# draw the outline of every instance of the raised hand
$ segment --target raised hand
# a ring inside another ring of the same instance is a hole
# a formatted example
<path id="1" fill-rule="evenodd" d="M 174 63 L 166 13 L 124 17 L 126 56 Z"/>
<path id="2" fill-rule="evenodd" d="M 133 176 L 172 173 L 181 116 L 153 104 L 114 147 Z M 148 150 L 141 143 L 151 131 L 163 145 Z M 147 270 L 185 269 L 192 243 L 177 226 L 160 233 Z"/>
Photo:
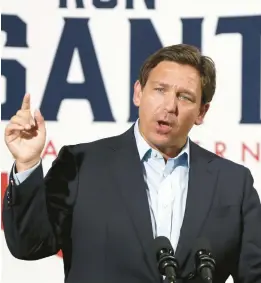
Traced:
<path id="1" fill-rule="evenodd" d="M 31 113 L 30 104 L 30 95 L 26 94 L 24 97 L 21 108 L 11 119 L 5 130 L 5 142 L 9 150 L 15 159 L 16 161 L 16 168 L 18 172 L 26 170 L 32 167 L 39 162 L 41 154 L 45 144 L 46 138 L 46 132 L 45 123 L 44 119 L 39 110 L 36 110 L 33 117 Z"/>

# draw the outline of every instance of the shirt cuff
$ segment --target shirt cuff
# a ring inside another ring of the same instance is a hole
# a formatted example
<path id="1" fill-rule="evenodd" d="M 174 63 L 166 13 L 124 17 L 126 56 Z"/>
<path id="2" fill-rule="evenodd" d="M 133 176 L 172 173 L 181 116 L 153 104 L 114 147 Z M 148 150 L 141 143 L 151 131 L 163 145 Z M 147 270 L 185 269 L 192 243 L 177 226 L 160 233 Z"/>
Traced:
<path id="1" fill-rule="evenodd" d="M 14 163 L 13 170 L 13 178 L 16 185 L 19 185 L 20 184 L 27 179 L 36 168 L 40 165 L 41 161 L 41 159 L 36 165 L 29 169 L 25 171 L 17 173 L 15 173 L 15 165 Z"/>

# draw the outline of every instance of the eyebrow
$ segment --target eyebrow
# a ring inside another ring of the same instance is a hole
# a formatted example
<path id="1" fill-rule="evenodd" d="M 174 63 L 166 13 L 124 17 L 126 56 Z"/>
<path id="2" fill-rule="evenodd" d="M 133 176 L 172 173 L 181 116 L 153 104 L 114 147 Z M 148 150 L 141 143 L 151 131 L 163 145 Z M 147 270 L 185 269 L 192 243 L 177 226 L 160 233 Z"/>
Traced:
<path id="1" fill-rule="evenodd" d="M 194 92 L 188 89 L 183 87 L 179 87 L 178 90 L 180 92 L 184 92 L 189 94 L 195 97 L 196 96 Z M 163 87 L 167 88 L 171 88 L 171 85 L 160 81 L 152 81 L 153 84 L 157 84 Z"/>
<path id="2" fill-rule="evenodd" d="M 172 85 L 159 81 L 152 81 L 153 84 L 157 84 L 162 86 L 165 87 L 170 88 L 171 86 Z"/>

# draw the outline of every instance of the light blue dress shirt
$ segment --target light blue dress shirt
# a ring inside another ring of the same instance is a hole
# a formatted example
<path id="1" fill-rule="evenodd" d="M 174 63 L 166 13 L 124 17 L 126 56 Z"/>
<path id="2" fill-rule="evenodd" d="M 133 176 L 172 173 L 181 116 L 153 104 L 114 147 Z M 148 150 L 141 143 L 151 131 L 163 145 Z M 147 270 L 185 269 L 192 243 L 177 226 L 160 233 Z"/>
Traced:
<path id="1" fill-rule="evenodd" d="M 189 140 L 177 157 L 169 159 L 166 162 L 160 153 L 154 149 L 150 147 L 140 133 L 138 123 L 139 120 L 137 120 L 134 127 L 134 133 L 140 158 L 143 165 L 144 171 L 143 170 L 144 179 L 148 186 L 147 193 L 150 211 L 154 237 L 159 236 L 166 236 L 171 242 L 174 250 L 176 250 L 185 211 L 188 187 L 189 159 Z M 15 174 L 13 171 L 14 180 L 17 185 L 23 182 L 40 164 L 40 162 L 32 168 L 23 172 Z"/>
<path id="2" fill-rule="evenodd" d="M 144 169 L 143 173 L 145 181 L 148 186 L 147 194 L 149 202 L 150 211 L 153 229 L 154 237 L 161 236 L 165 236 L 170 240 L 174 250 L 176 250 L 179 238 L 185 211 L 188 188 L 189 160 L 189 139 L 177 157 L 168 159 L 166 163 L 161 154 L 150 146 L 141 135 L 137 120 L 135 124 L 134 131 L 139 155 Z"/>

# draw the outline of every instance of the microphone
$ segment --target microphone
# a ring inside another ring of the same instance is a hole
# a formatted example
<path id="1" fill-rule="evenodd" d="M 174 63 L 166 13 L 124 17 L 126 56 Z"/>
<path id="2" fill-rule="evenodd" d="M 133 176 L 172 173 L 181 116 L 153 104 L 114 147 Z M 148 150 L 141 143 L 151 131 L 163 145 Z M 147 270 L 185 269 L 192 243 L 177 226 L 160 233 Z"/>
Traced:
<path id="1" fill-rule="evenodd" d="M 174 251 L 169 239 L 163 236 L 160 236 L 155 238 L 154 243 L 154 247 L 156 252 L 156 256 L 158 265 L 158 269 L 161 275 L 165 275 L 169 283 L 176 283 L 177 273 L 179 266 L 178 268 L 178 263 L 175 257 L 174 256 Z"/>
<path id="2" fill-rule="evenodd" d="M 199 238 L 196 242 L 194 250 L 195 258 L 196 272 L 201 278 L 205 283 L 212 283 L 213 281 L 213 276 L 215 269 L 216 263 L 211 252 L 210 244 L 208 240 L 204 238 Z"/>

